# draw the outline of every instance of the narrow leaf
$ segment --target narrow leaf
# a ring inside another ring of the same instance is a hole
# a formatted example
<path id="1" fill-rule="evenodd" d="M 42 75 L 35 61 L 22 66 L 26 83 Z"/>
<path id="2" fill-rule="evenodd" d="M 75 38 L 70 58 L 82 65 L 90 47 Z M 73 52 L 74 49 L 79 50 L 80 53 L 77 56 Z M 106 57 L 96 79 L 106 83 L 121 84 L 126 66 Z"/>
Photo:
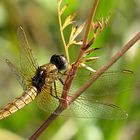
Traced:
<path id="1" fill-rule="evenodd" d="M 86 51 L 85 50 L 85 54 L 89 55 L 91 53 L 95 51 L 101 49 L 99 48 L 92 48 L 90 49 Z"/>
<path id="2" fill-rule="evenodd" d="M 86 62 L 87 62 L 99 59 L 101 57 L 88 57 L 90 58 L 86 58 L 85 61 Z"/>
<path id="3" fill-rule="evenodd" d="M 71 43 L 77 45 L 82 45 L 83 43 L 82 39 L 81 41 L 77 41 L 75 40 Z"/>
<path id="4" fill-rule="evenodd" d="M 65 19 L 65 20 L 62 27 L 63 29 L 63 31 L 66 27 L 74 22 L 73 20 L 75 16 L 75 13 L 74 13 L 70 15 Z"/>
<path id="5" fill-rule="evenodd" d="M 74 41 L 72 39 L 73 37 L 77 27 L 73 27 L 72 25 L 71 33 L 69 39 L 69 44 L 70 44 Z"/>
<path id="6" fill-rule="evenodd" d="M 76 27 L 76 29 L 74 33 L 73 32 L 73 37 L 71 39 L 73 42 L 77 36 L 81 33 L 84 27 L 85 23 L 84 23 L 82 24 L 78 27 Z"/>
<path id="7" fill-rule="evenodd" d="M 89 66 L 83 63 L 82 63 L 79 65 L 94 73 L 97 71 L 95 70 Z"/>
<path id="8" fill-rule="evenodd" d="M 65 4 L 62 8 L 60 12 L 60 15 L 62 15 L 68 6 L 68 4 Z"/>

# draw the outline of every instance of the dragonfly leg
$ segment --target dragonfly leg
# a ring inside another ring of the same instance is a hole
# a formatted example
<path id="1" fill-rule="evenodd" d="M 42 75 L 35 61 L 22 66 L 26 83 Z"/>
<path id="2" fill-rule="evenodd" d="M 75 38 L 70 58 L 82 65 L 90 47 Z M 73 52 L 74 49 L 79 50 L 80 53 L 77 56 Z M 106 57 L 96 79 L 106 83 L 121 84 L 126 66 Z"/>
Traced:
<path id="1" fill-rule="evenodd" d="M 63 86 L 64 84 L 64 83 L 62 79 L 60 77 L 59 80 L 60 81 Z"/>
<path id="2" fill-rule="evenodd" d="M 66 75 L 67 75 L 67 71 L 64 71 L 63 74 L 60 70 L 59 73 L 61 76 Z"/>
<path id="3" fill-rule="evenodd" d="M 55 96 L 53 93 L 52 85 L 50 88 L 50 95 L 59 100 L 60 100 L 60 99 L 57 94 L 56 85 L 55 81 L 53 84 L 54 84 L 54 90 Z"/>
<path id="4" fill-rule="evenodd" d="M 57 94 L 56 83 L 55 82 L 53 83 L 54 84 L 54 92 L 52 88 L 52 85 L 50 89 L 50 95 L 59 100 L 60 102 L 61 100 L 66 100 L 58 96 L 58 94 Z M 54 95 L 53 92 L 56 94 Z M 62 80 L 62 79 L 61 79 Z M 63 81 L 62 82 L 63 82 Z"/>
<path id="5" fill-rule="evenodd" d="M 55 96 L 58 100 L 59 99 L 56 88 L 56 82 L 52 83 L 54 84 L 54 88 Z"/>

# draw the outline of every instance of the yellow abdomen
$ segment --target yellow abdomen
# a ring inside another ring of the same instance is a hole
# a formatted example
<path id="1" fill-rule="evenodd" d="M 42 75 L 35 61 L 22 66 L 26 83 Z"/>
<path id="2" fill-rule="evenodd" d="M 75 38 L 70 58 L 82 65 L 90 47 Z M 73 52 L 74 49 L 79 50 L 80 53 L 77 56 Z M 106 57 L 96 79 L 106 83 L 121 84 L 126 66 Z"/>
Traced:
<path id="1" fill-rule="evenodd" d="M 5 118 L 9 116 L 25 106 L 35 99 L 35 98 L 37 94 L 37 89 L 34 87 L 30 87 L 28 90 L 23 92 L 22 96 L 21 96 L 17 98 L 14 98 L 16 99 L 12 102 L 8 104 L 4 107 L 1 109 L 0 110 L 0 120 Z"/>

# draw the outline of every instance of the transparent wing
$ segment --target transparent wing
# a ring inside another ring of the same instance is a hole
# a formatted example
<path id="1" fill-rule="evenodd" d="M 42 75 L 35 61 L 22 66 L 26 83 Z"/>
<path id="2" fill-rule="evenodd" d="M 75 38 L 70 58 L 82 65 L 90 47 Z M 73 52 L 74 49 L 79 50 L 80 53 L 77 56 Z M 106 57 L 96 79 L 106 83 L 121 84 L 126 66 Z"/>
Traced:
<path id="1" fill-rule="evenodd" d="M 6 59 L 6 63 L 7 63 L 11 70 L 14 74 L 19 82 L 23 88 L 25 91 L 31 83 L 31 79 L 34 75 L 36 71 L 36 70 L 38 67 L 38 65 L 36 61 L 33 56 L 31 48 L 29 46 L 28 41 L 26 37 L 26 35 L 22 27 L 19 27 L 17 32 L 18 36 L 19 45 L 20 57 L 20 68 L 18 68 L 11 62 L 9 61 L 11 60 Z"/>
<path id="2" fill-rule="evenodd" d="M 127 118 L 127 113 L 118 107 L 114 105 L 110 104 L 106 104 L 99 102 L 96 101 L 92 99 L 89 100 L 88 98 L 80 97 L 75 101 L 63 112 L 59 115 L 70 117 L 74 117 L 89 118 L 94 118 L 111 119 L 123 119 Z M 62 91 L 58 90 L 58 88 L 52 87 L 52 89 L 50 89 L 50 86 L 46 86 L 42 89 L 44 90 L 37 96 L 37 100 L 36 100 L 39 107 L 45 111 L 50 113 L 54 113 L 54 110 L 58 107 L 59 103 L 59 98 L 61 97 Z M 58 98 L 52 96 L 54 96 L 56 95 L 56 91 L 57 89 L 57 93 Z M 55 114 L 57 114 L 56 112 Z"/>
<path id="3" fill-rule="evenodd" d="M 109 71 L 103 74 L 94 82 L 92 86 L 88 88 L 86 92 L 84 94 L 91 96 L 95 96 L 98 97 L 103 96 L 116 94 L 120 93 L 124 93 L 126 91 L 130 90 L 132 87 L 131 80 L 132 82 L 135 78 L 135 74 L 131 71 L 125 70 L 121 70 L 123 71 Z M 72 91 L 74 91 L 74 89 L 76 90 L 77 88 L 78 87 L 82 86 L 87 80 L 91 78 L 91 76 L 90 74 L 84 75 L 80 74 L 80 76 L 77 75 L 74 80 L 74 83 L 72 87 L 73 88 Z M 124 85 L 122 89 L 120 89 L 120 87 L 122 84 Z M 77 87 L 75 85 L 78 85 Z"/>
<path id="4" fill-rule="evenodd" d="M 36 99 L 36 101 L 39 107 L 43 110 L 47 112 L 51 113 L 57 108 L 59 104 L 59 99 L 57 99 L 61 97 L 62 92 L 58 91 L 57 90 L 57 95 L 59 97 L 57 98 L 53 96 L 56 96 L 56 92 L 54 87 L 52 84 L 52 90 L 50 86 L 46 85 L 42 88 L 41 94 L 40 92 Z"/>
<path id="5" fill-rule="evenodd" d="M 131 71 L 127 70 L 123 70 L 121 71 L 108 71 L 101 75 L 93 84 L 93 85 L 86 90 L 82 95 L 84 97 L 93 98 L 97 98 L 95 99 L 102 97 L 110 95 L 126 93 L 125 92 L 132 90 L 132 86 L 131 81 L 135 80 L 135 74 Z M 81 73 L 80 75 L 76 75 L 76 77 L 74 78 L 72 86 L 70 90 L 69 95 L 72 96 L 85 82 L 91 78 L 91 73 L 87 73 L 85 74 Z M 57 86 L 57 90 L 60 91 L 61 91 L 62 86 Z M 62 79 L 65 80 L 65 76 L 67 75 L 62 75 Z M 123 88 L 119 88 L 122 86 L 123 83 Z M 125 80 L 125 84 L 124 82 Z"/>
<path id="6" fill-rule="evenodd" d="M 23 88 L 25 91 L 27 89 L 31 82 L 30 79 L 27 78 L 15 65 L 11 62 L 9 61 L 11 60 L 6 59 L 6 62 L 9 67 L 13 73 L 16 77 L 20 84 Z"/>
<path id="7" fill-rule="evenodd" d="M 95 118 L 108 119 L 115 120 L 126 119 L 128 115 L 125 111 L 118 107 L 112 104 L 107 104 L 95 101 L 88 100 L 84 100 L 78 99 L 72 103 L 61 115 L 73 117 L 88 118 Z"/>
<path id="8" fill-rule="evenodd" d="M 25 33 L 22 27 L 20 26 L 18 29 L 17 33 L 18 37 L 19 44 L 20 56 L 20 67 L 23 74 L 24 72 L 24 76 L 25 75 L 29 78 L 33 77 L 37 68 L 38 68 L 38 65 L 36 60 L 33 55 L 32 51 L 30 47 Z"/>

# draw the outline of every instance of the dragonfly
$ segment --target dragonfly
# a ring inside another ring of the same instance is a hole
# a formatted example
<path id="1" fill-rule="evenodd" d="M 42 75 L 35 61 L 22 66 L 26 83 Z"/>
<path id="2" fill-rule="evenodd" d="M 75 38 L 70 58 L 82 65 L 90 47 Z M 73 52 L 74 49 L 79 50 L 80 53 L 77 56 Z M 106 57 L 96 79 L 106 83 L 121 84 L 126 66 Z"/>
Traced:
<path id="1" fill-rule="evenodd" d="M 27 105 L 34 100 L 36 100 L 39 107 L 43 110 L 47 112 L 56 114 L 57 116 L 57 112 L 53 112 L 58 106 L 60 102 L 64 84 L 62 77 L 63 75 L 64 77 L 63 71 L 67 69 L 67 62 L 66 58 L 62 55 L 56 55 L 56 54 L 52 56 L 49 63 L 39 66 L 35 57 L 29 45 L 24 29 L 21 27 L 19 27 L 17 32 L 19 44 L 20 60 L 20 67 L 15 66 L 10 60 L 6 59 L 6 62 L 14 74 L 21 85 L 23 89 L 23 92 L 21 96 L 16 98 L 5 106 L 0 109 L 0 118 L 1 120 L 5 118 L 6 118 Z M 67 116 L 87 118 L 91 118 L 112 119 L 123 119 L 127 118 L 127 113 L 119 107 L 115 105 L 101 102 L 84 96 L 82 96 L 78 98 L 71 104 L 70 104 L 68 108 L 62 112 L 62 115 Z M 103 80 L 107 76 L 103 76 L 102 75 L 101 80 L 97 80 L 97 83 Z M 116 77 L 120 74 L 111 74 L 112 78 L 112 80 L 114 76 Z M 72 92 L 74 92 L 74 90 L 70 90 L 71 94 L 68 96 L 72 96 Z M 109 78 L 110 74 L 107 75 Z"/>

